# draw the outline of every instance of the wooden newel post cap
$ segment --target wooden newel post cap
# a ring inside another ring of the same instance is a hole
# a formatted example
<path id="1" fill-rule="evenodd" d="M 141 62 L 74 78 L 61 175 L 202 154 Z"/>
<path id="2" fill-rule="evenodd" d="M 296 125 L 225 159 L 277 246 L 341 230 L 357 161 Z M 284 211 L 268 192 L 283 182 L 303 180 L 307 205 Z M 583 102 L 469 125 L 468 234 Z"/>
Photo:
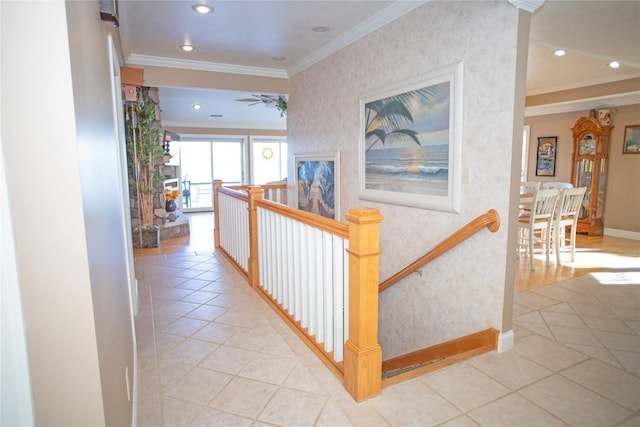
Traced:
<path id="1" fill-rule="evenodd" d="M 253 194 L 259 194 L 261 195 L 263 191 L 262 187 L 258 186 L 249 186 L 247 191 Z"/>
<path id="2" fill-rule="evenodd" d="M 351 208 L 345 216 L 345 219 L 350 222 L 363 224 L 364 223 L 372 223 L 381 222 L 384 218 L 377 209 L 369 207 L 354 207 L 356 208 Z"/>

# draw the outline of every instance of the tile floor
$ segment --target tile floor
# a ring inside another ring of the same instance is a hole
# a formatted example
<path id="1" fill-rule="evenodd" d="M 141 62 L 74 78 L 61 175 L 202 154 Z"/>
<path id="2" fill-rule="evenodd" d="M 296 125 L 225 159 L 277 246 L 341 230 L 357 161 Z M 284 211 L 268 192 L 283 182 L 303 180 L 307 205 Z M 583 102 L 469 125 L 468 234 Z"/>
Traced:
<path id="1" fill-rule="evenodd" d="M 356 404 L 338 381 L 229 264 L 212 250 L 196 251 L 140 257 L 135 259 L 140 291 L 140 309 L 136 321 L 139 366 L 138 426 L 535 426 L 640 426 L 640 271 L 593 273 L 516 294 L 514 319 L 515 349 L 502 354 L 492 352 L 385 389 L 379 396 Z"/>

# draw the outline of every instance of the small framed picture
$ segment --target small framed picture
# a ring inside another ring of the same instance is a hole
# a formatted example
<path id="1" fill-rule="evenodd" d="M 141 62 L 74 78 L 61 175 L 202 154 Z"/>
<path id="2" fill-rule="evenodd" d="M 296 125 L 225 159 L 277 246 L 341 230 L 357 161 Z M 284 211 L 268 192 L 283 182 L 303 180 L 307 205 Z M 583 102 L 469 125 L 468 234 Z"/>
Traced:
<path id="1" fill-rule="evenodd" d="M 556 151 L 557 145 L 557 137 L 540 137 L 538 138 L 536 172 L 536 176 L 555 176 Z"/>
<path id="2" fill-rule="evenodd" d="M 607 126 L 611 125 L 611 116 L 610 109 L 600 109 L 602 110 L 598 110 L 598 121 L 601 125 L 605 125 Z"/>
<path id="3" fill-rule="evenodd" d="M 294 154 L 294 163 L 296 171 L 295 181 L 296 189 L 296 205 L 298 209 L 302 210 L 328 218 L 338 220 L 340 214 L 339 193 L 340 152 L 320 152 L 318 153 L 306 153 Z"/>
<path id="4" fill-rule="evenodd" d="M 640 154 L 640 124 L 638 125 L 627 125 L 625 128 L 624 138 L 623 145 L 623 154 Z"/>

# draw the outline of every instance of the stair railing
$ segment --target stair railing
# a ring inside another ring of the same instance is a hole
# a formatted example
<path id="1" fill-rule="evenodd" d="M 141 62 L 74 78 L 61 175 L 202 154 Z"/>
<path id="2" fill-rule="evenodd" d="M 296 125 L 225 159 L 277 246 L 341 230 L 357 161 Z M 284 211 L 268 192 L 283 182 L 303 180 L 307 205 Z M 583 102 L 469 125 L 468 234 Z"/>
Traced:
<path id="1" fill-rule="evenodd" d="M 379 292 L 382 292 L 405 277 L 427 264 L 486 227 L 492 232 L 496 232 L 499 228 L 500 224 L 500 219 L 497 211 L 491 209 L 486 213 L 476 218 L 441 242 L 425 254 L 379 284 Z"/>
<path id="2" fill-rule="evenodd" d="M 214 182 L 215 224 L 215 246 L 246 277 L 249 282 L 296 332 L 328 367 L 342 380 L 347 390 L 357 402 L 380 393 L 382 380 L 382 353 L 378 340 L 379 227 L 382 217 L 375 208 L 351 208 L 345 217 L 346 224 L 263 199 L 263 189 L 259 187 L 223 187 L 220 180 Z"/>
<path id="3" fill-rule="evenodd" d="M 389 385 L 410 374 L 402 374 L 383 380 L 383 373 L 416 363 L 442 366 L 495 348 L 496 330 L 483 331 L 388 361 L 382 362 L 382 353 L 378 340 L 378 299 L 379 293 L 486 227 L 494 233 L 499 227 L 499 214 L 493 209 L 475 219 L 450 236 L 424 255 L 378 285 L 379 261 L 379 226 L 382 219 L 377 210 L 368 208 L 354 208 L 345 216 L 348 225 L 263 199 L 264 190 L 259 187 L 235 186 L 235 190 L 223 187 L 221 181 L 214 181 L 215 223 L 216 246 L 246 278 L 249 282 L 296 332 L 336 376 L 342 380 L 347 391 L 358 401 L 374 396 L 379 393 L 383 385 Z M 316 248 L 304 253 L 302 257 L 312 256 L 307 265 L 290 271 L 292 260 L 299 262 L 301 248 L 312 245 Z M 337 302 L 331 297 L 330 307 L 327 313 L 329 317 L 342 316 L 342 320 L 336 321 L 320 315 L 325 309 L 330 294 L 339 296 Z M 320 329 L 323 322 L 338 324 L 338 330 Z M 338 270 L 327 270 L 323 274 L 315 264 L 323 264 L 323 269 L 338 266 Z M 333 336 L 333 344 L 326 346 L 325 335 Z M 327 279 L 330 283 L 331 290 L 322 287 Z M 313 327 L 309 321 L 314 315 L 317 321 Z M 318 297 L 314 300 L 307 300 L 315 292 Z M 313 271 L 316 276 L 315 286 L 312 279 Z M 301 298 L 306 298 L 307 302 L 301 304 Z M 348 256 L 339 255 L 346 251 Z"/>

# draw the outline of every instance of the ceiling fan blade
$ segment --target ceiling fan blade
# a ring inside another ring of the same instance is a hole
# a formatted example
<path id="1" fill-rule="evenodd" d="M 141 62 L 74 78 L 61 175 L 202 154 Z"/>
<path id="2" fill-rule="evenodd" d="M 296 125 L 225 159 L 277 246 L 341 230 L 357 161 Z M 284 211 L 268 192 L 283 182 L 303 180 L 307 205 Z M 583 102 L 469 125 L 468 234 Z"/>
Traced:
<path id="1" fill-rule="evenodd" d="M 236 99 L 236 101 L 245 102 L 262 102 L 258 99 L 254 98 L 243 98 L 241 99 Z"/>

